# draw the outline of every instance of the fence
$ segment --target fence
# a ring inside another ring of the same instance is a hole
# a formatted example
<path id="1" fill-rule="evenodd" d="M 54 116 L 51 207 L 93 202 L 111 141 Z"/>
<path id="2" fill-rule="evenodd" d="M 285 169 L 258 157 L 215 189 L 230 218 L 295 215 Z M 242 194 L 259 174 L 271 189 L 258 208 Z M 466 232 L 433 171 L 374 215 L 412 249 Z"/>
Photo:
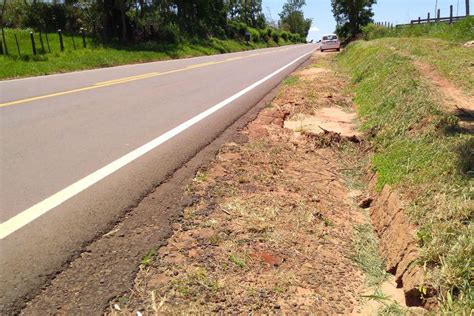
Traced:
<path id="1" fill-rule="evenodd" d="M 409 24 L 399 24 L 394 26 L 396 27 L 401 27 L 413 25 L 418 24 L 441 23 L 447 23 L 451 24 L 462 20 L 470 16 L 470 0 L 466 0 L 466 16 L 453 16 L 454 9 L 453 5 L 450 5 L 449 16 L 445 17 L 441 17 L 441 9 L 436 9 L 436 17 L 432 17 L 430 12 L 427 13 L 427 18 L 423 20 L 420 16 L 415 20 L 411 20 Z M 394 28 L 393 23 L 387 22 L 377 22 L 374 24 L 381 26 L 389 28 Z"/>
<path id="2" fill-rule="evenodd" d="M 70 33 L 65 35 L 60 28 L 56 33 L 25 31 L 18 31 L 14 29 L 4 29 L 2 26 L 1 30 L 0 45 L 0 55 L 14 56 L 23 57 L 31 55 L 35 56 L 45 54 L 59 52 L 63 52 L 67 49 L 73 50 L 89 48 L 93 43 L 87 35 L 84 29 L 81 29 L 78 34 Z"/>

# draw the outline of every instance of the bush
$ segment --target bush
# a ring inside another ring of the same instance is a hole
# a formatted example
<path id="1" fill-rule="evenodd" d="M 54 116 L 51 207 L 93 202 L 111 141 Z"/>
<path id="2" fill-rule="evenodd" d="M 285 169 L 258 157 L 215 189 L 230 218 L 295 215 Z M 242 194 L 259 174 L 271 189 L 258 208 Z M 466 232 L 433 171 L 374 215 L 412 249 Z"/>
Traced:
<path id="1" fill-rule="evenodd" d="M 268 43 L 269 39 L 270 41 L 270 36 L 268 34 L 269 29 L 267 28 L 263 28 L 265 29 L 261 29 L 259 30 L 260 36 L 260 40 L 264 42 Z M 270 32 L 271 34 L 271 31 Z"/>
<path id="2" fill-rule="evenodd" d="M 289 40 L 290 34 L 288 32 L 284 31 L 281 32 L 281 37 L 284 41 L 288 41 Z"/>
<path id="3" fill-rule="evenodd" d="M 279 42 L 280 36 L 280 32 L 278 30 L 274 29 L 271 32 L 271 36 L 274 42 L 278 44 Z"/>
<path id="4" fill-rule="evenodd" d="M 158 41 L 165 42 L 171 44 L 176 44 L 180 42 L 181 40 L 181 32 L 179 26 L 173 23 L 169 23 L 171 24 L 164 25 L 158 29 L 156 34 L 156 38 Z"/>
<path id="5" fill-rule="evenodd" d="M 256 29 L 249 27 L 248 28 L 248 32 L 250 33 L 251 37 L 251 41 L 255 42 L 259 42 L 260 40 L 260 32 Z"/>

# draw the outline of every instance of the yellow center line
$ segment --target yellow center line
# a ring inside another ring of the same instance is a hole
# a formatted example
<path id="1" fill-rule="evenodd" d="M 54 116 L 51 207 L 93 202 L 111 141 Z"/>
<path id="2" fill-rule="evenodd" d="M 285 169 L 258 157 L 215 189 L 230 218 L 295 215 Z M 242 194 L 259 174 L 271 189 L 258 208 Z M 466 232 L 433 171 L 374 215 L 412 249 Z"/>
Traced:
<path id="1" fill-rule="evenodd" d="M 133 81 L 146 79 L 150 78 L 194 69 L 199 68 L 225 63 L 237 60 L 259 56 L 271 53 L 279 52 L 289 50 L 290 48 L 280 50 L 253 54 L 225 59 L 225 60 L 214 62 L 210 62 L 187 66 L 187 67 L 169 71 L 163 72 L 154 72 L 128 77 L 121 78 L 113 80 L 96 83 L 94 85 L 65 91 L 17 100 L 4 103 L 0 103 L 0 107 L 4 107 L 36 101 L 54 97 L 62 96 L 74 93 L 86 91 Z"/>
<path id="2" fill-rule="evenodd" d="M 145 78 L 158 74 L 157 72 L 151 72 L 153 73 L 148 73 L 135 76 L 127 77 L 113 80 L 101 82 L 95 84 L 96 86 L 119 82 L 130 79 L 141 79 Z"/>

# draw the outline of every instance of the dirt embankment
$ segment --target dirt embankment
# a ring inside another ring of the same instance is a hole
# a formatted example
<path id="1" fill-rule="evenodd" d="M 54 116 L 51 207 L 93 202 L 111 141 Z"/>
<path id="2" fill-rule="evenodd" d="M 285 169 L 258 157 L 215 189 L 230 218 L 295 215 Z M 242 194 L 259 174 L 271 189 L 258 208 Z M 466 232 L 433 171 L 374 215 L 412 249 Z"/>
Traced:
<path id="1" fill-rule="evenodd" d="M 159 249 L 153 259 L 147 259 L 136 278 L 133 290 L 112 301 L 108 312 L 112 314 L 144 313 L 149 314 L 236 312 L 283 313 L 359 314 L 362 310 L 361 295 L 364 289 L 364 274 L 351 258 L 353 254 L 353 226 L 367 221 L 356 205 L 344 177 L 340 149 L 346 142 L 359 142 L 354 130 L 351 98 L 341 94 L 345 81 L 328 69 L 312 66 L 298 73 L 283 87 L 279 97 L 242 131 L 250 140 L 244 144 L 228 143 L 221 149 L 214 162 L 205 170 L 199 171 L 188 191 L 194 203 L 185 209 L 182 221 L 174 225 L 175 230 L 167 245 Z M 319 54 L 312 62 L 321 58 Z"/>
<path id="2" fill-rule="evenodd" d="M 420 287 L 423 283 L 424 273 L 422 268 L 416 262 L 418 255 L 418 249 L 415 237 L 416 227 L 410 223 L 404 211 L 403 203 L 398 192 L 389 186 L 387 184 L 379 194 L 375 191 L 376 175 L 372 175 L 369 185 L 369 190 L 375 198 L 370 208 L 370 214 L 374 228 L 380 240 L 380 248 L 381 254 L 386 264 L 387 271 L 394 275 L 398 287 L 403 289 L 407 306 L 422 306 Z"/>

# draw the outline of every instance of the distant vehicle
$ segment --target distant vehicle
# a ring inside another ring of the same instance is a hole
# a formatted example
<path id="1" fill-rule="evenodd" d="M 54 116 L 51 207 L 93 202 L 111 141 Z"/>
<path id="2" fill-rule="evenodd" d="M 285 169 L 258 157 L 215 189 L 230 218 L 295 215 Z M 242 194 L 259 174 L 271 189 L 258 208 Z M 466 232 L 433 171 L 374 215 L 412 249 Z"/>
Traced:
<path id="1" fill-rule="evenodd" d="M 323 35 L 322 42 L 320 47 L 320 51 L 323 52 L 326 50 L 333 49 L 340 51 L 340 47 L 341 45 L 337 35 L 333 34 Z"/>

